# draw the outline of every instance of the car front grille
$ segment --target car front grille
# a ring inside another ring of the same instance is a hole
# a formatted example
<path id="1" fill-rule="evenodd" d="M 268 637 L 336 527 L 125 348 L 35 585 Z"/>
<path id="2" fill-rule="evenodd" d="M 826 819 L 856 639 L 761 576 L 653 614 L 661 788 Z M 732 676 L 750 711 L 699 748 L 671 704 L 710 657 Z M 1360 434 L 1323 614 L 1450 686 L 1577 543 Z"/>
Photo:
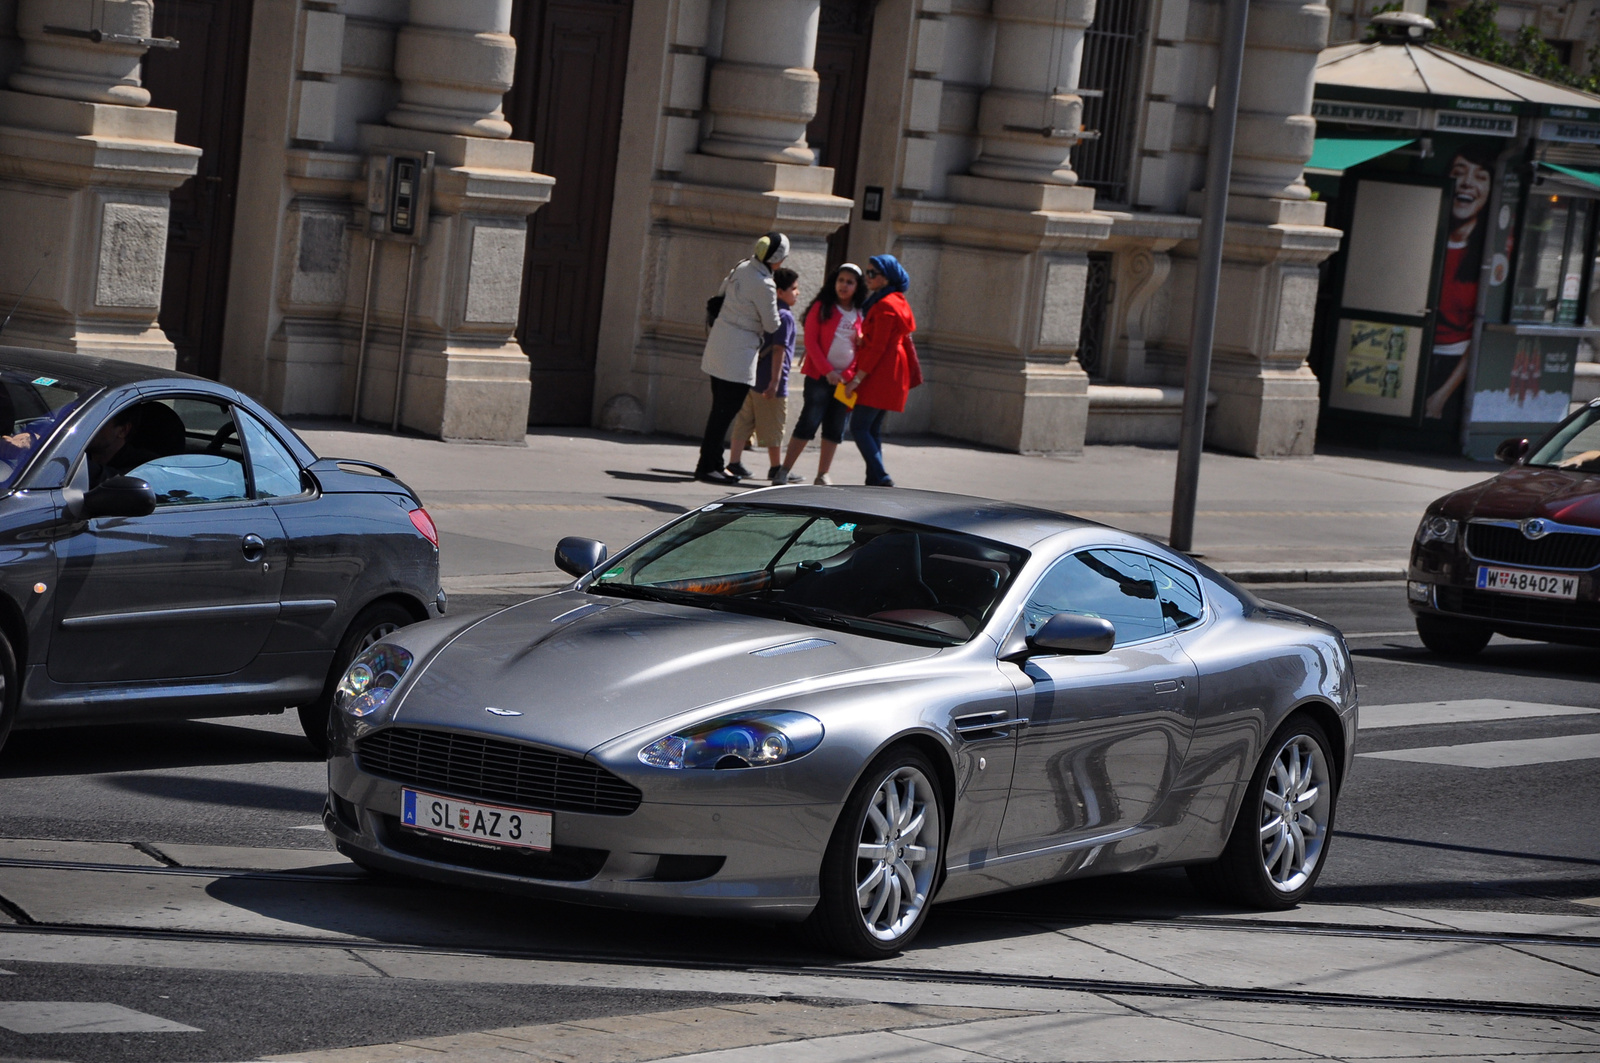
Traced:
<path id="1" fill-rule="evenodd" d="M 360 770 L 391 780 L 468 798 L 546 810 L 625 816 L 638 809 L 642 796 L 638 789 L 595 764 L 576 757 L 513 742 L 455 732 L 395 727 L 367 736 L 356 743 L 356 760 Z"/>
<path id="2" fill-rule="evenodd" d="M 1439 586 L 1436 592 L 1437 607 L 1443 611 L 1503 622 L 1574 628 L 1600 629 L 1600 603 L 1559 600 L 1506 594 L 1456 587 Z"/>
<path id="3" fill-rule="evenodd" d="M 1555 532 L 1538 539 L 1528 539 L 1518 527 L 1499 525 L 1468 523 L 1466 543 L 1469 553 L 1477 559 L 1500 563 L 1558 569 L 1583 570 L 1600 565 L 1600 536 L 1566 532 Z"/>

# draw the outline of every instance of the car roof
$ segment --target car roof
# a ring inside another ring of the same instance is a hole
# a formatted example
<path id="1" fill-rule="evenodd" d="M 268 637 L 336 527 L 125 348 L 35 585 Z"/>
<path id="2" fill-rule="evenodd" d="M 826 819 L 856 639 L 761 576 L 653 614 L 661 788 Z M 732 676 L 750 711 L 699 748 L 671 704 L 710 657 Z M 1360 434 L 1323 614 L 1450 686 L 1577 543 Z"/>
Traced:
<path id="1" fill-rule="evenodd" d="M 155 366 L 85 355 L 0 345 L 0 366 L 96 384 L 108 388 L 154 380 L 174 380 L 204 381 L 202 378 Z"/>
<path id="2" fill-rule="evenodd" d="M 724 500 L 731 503 L 838 511 L 901 521 L 975 536 L 1026 549 L 1051 536 L 1070 529 L 1102 527 L 1095 522 L 1036 507 L 1016 503 L 950 493 L 894 488 L 840 486 L 789 486 L 756 491 Z"/>

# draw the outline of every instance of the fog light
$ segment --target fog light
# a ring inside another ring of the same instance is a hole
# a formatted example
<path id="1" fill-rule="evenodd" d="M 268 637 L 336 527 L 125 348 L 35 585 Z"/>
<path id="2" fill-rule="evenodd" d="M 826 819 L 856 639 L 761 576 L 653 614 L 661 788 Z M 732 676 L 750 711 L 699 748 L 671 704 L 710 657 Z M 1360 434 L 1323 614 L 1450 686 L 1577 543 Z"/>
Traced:
<path id="1" fill-rule="evenodd" d="M 1407 593 L 1410 601 L 1421 603 L 1427 603 L 1430 598 L 1431 584 L 1417 581 L 1407 581 Z"/>

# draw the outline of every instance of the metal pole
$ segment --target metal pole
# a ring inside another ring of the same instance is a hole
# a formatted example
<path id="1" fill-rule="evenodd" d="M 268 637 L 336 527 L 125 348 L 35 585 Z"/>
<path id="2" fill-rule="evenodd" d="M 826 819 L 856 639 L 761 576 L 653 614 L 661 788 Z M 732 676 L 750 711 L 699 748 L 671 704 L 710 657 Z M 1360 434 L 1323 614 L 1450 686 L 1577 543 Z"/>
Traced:
<path id="1" fill-rule="evenodd" d="M 1218 70 L 1210 133 L 1204 207 L 1200 231 L 1193 313 L 1185 380 L 1184 403 L 1169 546 L 1187 553 L 1192 547 L 1200 461 L 1202 454 L 1232 155 L 1235 136 L 1248 13 L 1248 0 L 1224 0 L 1218 48 Z"/>
<path id="2" fill-rule="evenodd" d="M 352 425 L 357 424 L 361 407 L 364 367 L 369 331 L 370 303 L 374 274 L 377 241 L 369 237 L 369 254 L 358 355 L 355 379 L 355 387 L 351 420 Z"/>
<path id="3" fill-rule="evenodd" d="M 417 245 L 412 243 L 409 250 L 406 283 L 403 304 L 401 333 L 397 355 L 397 378 L 395 387 L 391 431 L 396 431 L 399 425 L 404 393 L 407 348 L 409 329 L 409 314 L 411 302 Z"/>

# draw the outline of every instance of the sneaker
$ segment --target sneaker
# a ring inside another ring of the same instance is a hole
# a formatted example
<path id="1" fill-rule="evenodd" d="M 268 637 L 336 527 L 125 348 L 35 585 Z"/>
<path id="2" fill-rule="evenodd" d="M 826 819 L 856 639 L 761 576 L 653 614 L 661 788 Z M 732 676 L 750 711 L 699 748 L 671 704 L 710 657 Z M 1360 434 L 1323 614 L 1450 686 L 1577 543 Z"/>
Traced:
<path id="1" fill-rule="evenodd" d="M 819 474 L 813 481 L 813 485 L 826 486 L 830 486 L 833 482 L 827 474 Z"/>
<path id="2" fill-rule="evenodd" d="M 694 478 L 696 481 L 724 486 L 737 486 L 740 482 L 738 478 L 720 470 L 704 470 L 695 472 Z"/>
<path id="3" fill-rule="evenodd" d="M 865 482 L 867 486 L 878 487 L 895 487 L 893 479 L 886 477 L 876 481 L 869 480 Z"/>
<path id="4" fill-rule="evenodd" d="M 727 475 L 740 479 L 751 478 L 751 474 L 747 467 L 740 462 L 734 462 L 729 464 L 726 468 Z"/>
<path id="5" fill-rule="evenodd" d="M 782 466 L 774 466 L 769 469 L 768 478 L 771 485 L 775 486 L 802 483 L 804 478 L 796 474 L 785 471 Z"/>

